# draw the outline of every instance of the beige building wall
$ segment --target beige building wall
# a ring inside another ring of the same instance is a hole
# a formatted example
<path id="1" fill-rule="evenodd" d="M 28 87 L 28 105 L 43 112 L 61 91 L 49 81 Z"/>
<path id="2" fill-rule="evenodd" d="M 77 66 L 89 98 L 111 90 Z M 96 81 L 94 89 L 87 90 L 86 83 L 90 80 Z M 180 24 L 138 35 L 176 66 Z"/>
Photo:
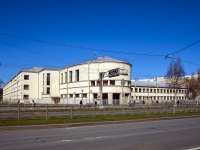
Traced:
<path id="1" fill-rule="evenodd" d="M 22 71 L 18 74 L 5 85 L 3 89 L 4 93 L 3 100 L 6 101 L 14 103 L 20 102 L 21 103 L 30 103 L 31 100 L 33 99 L 33 100 L 37 99 L 38 91 L 38 73 L 29 71 Z"/>
<path id="2" fill-rule="evenodd" d="M 37 74 L 39 74 L 38 87 L 38 103 L 54 103 L 54 101 L 58 102 L 60 98 L 59 81 L 59 70 L 57 69 L 44 69 Z"/>

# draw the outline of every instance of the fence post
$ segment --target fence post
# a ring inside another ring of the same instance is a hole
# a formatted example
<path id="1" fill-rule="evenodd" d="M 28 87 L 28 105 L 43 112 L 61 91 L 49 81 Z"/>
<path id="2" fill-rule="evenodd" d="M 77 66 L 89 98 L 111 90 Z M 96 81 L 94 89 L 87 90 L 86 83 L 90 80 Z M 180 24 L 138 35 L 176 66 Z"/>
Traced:
<path id="1" fill-rule="evenodd" d="M 114 103 L 113 104 L 113 118 L 115 115 Z"/>
<path id="2" fill-rule="evenodd" d="M 95 103 L 93 101 L 93 119 L 95 116 Z"/>
<path id="3" fill-rule="evenodd" d="M 20 120 L 20 105 L 18 105 L 18 120 Z"/>
<path id="4" fill-rule="evenodd" d="M 73 106 L 71 106 L 71 119 L 73 119 Z"/>
<path id="5" fill-rule="evenodd" d="M 46 106 L 46 120 L 48 120 L 48 103 Z"/>

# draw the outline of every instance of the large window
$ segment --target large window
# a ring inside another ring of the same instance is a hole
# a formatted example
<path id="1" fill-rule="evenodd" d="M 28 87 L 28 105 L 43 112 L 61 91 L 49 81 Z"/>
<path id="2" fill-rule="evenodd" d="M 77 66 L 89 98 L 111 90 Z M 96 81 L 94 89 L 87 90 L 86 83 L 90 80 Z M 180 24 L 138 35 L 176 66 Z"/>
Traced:
<path id="1" fill-rule="evenodd" d="M 29 90 L 29 85 L 24 85 L 24 90 Z"/>
<path id="2" fill-rule="evenodd" d="M 44 72 L 43 74 L 43 87 L 44 85 Z"/>
<path id="3" fill-rule="evenodd" d="M 47 94 L 50 94 L 50 87 L 47 87 Z"/>
<path id="4" fill-rule="evenodd" d="M 76 70 L 76 81 L 79 81 L 79 70 Z"/>
<path id="5" fill-rule="evenodd" d="M 50 73 L 47 73 L 47 85 L 50 85 Z"/>
<path id="6" fill-rule="evenodd" d="M 29 75 L 24 75 L 24 80 L 29 80 Z"/>
<path id="7" fill-rule="evenodd" d="M 72 82 L 72 71 L 70 71 L 69 74 L 69 82 Z"/>
<path id="8" fill-rule="evenodd" d="M 67 81 L 68 75 L 66 71 L 65 74 L 65 83 L 67 83 L 68 79 Z"/>
<path id="9" fill-rule="evenodd" d="M 63 73 L 61 73 L 61 85 L 63 82 Z"/>

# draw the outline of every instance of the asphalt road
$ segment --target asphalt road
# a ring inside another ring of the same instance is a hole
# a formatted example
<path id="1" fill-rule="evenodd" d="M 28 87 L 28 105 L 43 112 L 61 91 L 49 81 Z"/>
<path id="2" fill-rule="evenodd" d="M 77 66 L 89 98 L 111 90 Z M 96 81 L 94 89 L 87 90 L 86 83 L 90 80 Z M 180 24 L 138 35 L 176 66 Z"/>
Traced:
<path id="1" fill-rule="evenodd" d="M 21 150 L 25 149 L 36 150 L 44 149 L 53 150 L 58 149 L 75 150 L 79 149 L 88 150 L 98 149 L 99 150 L 116 150 L 120 149 L 127 150 L 146 150 L 144 149 L 153 150 L 189 150 L 187 149 L 196 150 L 200 149 L 200 118 L 190 118 L 186 119 L 179 119 L 167 120 L 155 121 L 139 122 L 107 125 L 91 126 L 80 127 L 66 128 L 48 129 L 30 130 L 12 131 L 0 132 L 0 149 L 3 150 L 13 149 L 17 150 L 17 149 Z"/>

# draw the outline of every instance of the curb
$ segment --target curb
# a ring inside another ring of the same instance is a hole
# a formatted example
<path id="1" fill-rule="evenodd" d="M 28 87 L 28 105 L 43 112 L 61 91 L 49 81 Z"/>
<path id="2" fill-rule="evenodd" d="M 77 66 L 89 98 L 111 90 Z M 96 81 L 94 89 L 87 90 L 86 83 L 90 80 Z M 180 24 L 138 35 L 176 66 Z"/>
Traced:
<path id="1" fill-rule="evenodd" d="M 29 130 L 44 129 L 61 128 L 81 127 L 86 126 L 104 125 L 115 124 L 129 123 L 138 122 L 156 121 L 161 120 L 181 119 L 188 118 L 196 118 L 200 117 L 200 115 L 196 115 L 192 116 L 187 116 L 171 117 L 155 118 L 139 119 L 129 120 L 111 121 L 93 122 L 74 123 L 57 124 L 39 125 L 20 126 L 8 126 L 0 127 L 0 132 L 9 131 L 14 131 Z"/>

